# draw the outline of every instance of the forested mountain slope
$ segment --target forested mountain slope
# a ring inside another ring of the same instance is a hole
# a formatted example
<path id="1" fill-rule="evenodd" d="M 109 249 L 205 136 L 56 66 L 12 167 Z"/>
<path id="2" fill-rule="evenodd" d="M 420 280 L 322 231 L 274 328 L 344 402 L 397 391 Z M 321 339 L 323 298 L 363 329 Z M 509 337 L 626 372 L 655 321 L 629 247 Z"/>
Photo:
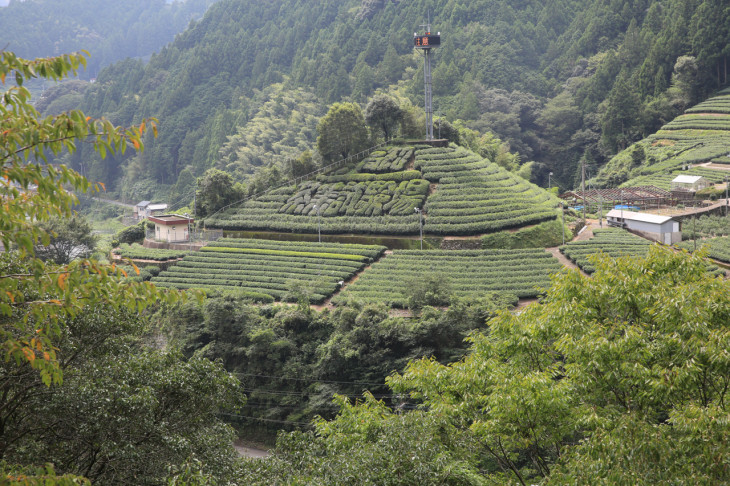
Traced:
<path id="1" fill-rule="evenodd" d="M 85 49 L 91 54 L 86 71 L 80 73 L 80 78 L 87 79 L 95 77 L 103 67 L 129 57 L 142 57 L 149 56 L 173 40 L 174 36 L 185 29 L 192 20 L 202 17 L 205 11 L 215 0 L 189 0 L 170 2 L 163 0 L 26 0 L 12 2 L 5 8 L 0 9 L 0 29 L 3 49 L 9 50 L 22 57 L 31 58 L 56 55 Z"/>
<path id="2" fill-rule="evenodd" d="M 83 107 L 96 114 L 105 114 L 120 124 L 145 116 L 159 116 L 161 137 L 133 162 L 125 183 L 175 183 L 186 167 L 195 177 L 221 161 L 220 150 L 232 135 L 241 136 L 263 105 L 296 89 L 323 109 L 327 104 L 347 98 L 363 104 L 378 89 L 388 90 L 418 107 L 423 101 L 422 57 L 413 51 L 411 37 L 430 11 L 432 29 L 442 33 L 442 47 L 436 51 L 433 71 L 435 110 L 451 121 L 464 120 L 465 125 L 480 132 L 493 131 L 525 160 L 536 160 L 532 181 L 544 184 L 550 171 L 564 188 L 573 184 L 578 162 L 582 157 L 595 167 L 603 164 L 611 155 L 653 131 L 682 110 L 727 83 L 728 6 L 716 0 L 610 0 L 507 1 L 419 0 L 403 2 L 384 0 L 274 0 L 260 3 L 250 0 L 223 0 L 210 8 L 203 20 L 192 26 L 145 65 L 127 61 L 100 73 L 98 83 L 88 89 Z M 282 140 L 298 138 L 290 147 L 313 142 L 310 135 L 294 135 L 290 133 L 271 134 L 249 142 L 265 165 L 282 159 L 270 146 Z M 120 181 L 123 159 L 91 164 L 90 176 L 108 182 Z M 277 94 L 267 90 L 272 83 L 281 83 Z M 82 153 L 70 163 L 78 164 L 87 155 Z"/>

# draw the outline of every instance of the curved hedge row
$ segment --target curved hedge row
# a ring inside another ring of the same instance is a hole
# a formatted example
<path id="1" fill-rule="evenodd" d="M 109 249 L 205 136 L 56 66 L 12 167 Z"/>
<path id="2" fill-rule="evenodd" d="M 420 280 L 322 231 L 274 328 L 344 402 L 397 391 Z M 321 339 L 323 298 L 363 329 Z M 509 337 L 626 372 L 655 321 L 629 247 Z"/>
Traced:
<path id="1" fill-rule="evenodd" d="M 398 307 L 406 306 L 409 283 L 429 273 L 444 275 L 453 294 L 458 297 L 475 296 L 491 291 L 512 293 L 520 297 L 534 297 L 541 294 L 540 288 L 546 288 L 550 282 L 550 276 L 562 268 L 559 262 L 550 254 L 541 249 L 522 249 L 518 250 L 436 250 L 430 251 L 396 250 L 375 263 L 341 293 L 333 299 L 333 303 L 345 303 L 352 299 L 363 302 L 376 302 Z"/>
<path id="2" fill-rule="evenodd" d="M 557 199 L 545 191 L 465 149 L 454 146 L 439 148 L 425 147 L 400 147 L 374 152 L 372 156 L 354 167 L 344 167 L 317 180 L 279 189 L 261 197 L 217 214 L 206 220 L 206 225 L 227 230 L 250 230 L 340 234 L 345 233 L 361 233 L 391 235 L 419 234 L 420 218 L 413 208 L 423 208 L 424 232 L 436 235 L 453 234 L 479 234 L 532 224 L 556 218 Z M 421 170 L 405 170 L 404 160 L 415 156 L 414 167 Z"/>
<path id="3" fill-rule="evenodd" d="M 287 299 L 292 300 L 305 293 L 314 304 L 322 302 L 339 288 L 341 282 L 347 280 L 374 258 L 383 254 L 385 247 L 364 245 L 345 245 L 333 243 L 319 244 L 312 243 L 246 239 L 222 239 L 189 256 L 152 279 L 153 283 L 174 288 L 229 289 L 254 295 L 265 295 L 277 300 Z"/>

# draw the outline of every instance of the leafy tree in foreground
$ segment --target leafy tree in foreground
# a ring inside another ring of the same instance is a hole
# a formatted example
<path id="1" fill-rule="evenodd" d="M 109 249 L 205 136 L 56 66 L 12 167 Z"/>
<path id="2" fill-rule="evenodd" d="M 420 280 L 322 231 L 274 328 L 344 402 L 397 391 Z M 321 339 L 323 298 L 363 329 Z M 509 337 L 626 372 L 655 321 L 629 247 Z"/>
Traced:
<path id="1" fill-rule="evenodd" d="M 589 278 L 573 270 L 557 275 L 543 303 L 530 305 L 517 315 L 505 312 L 490 321 L 489 334 L 475 333 L 471 338 L 471 353 L 459 362 L 444 366 L 431 358 L 411 362 L 404 373 L 387 379 L 393 392 L 406 394 L 423 406 L 423 410 L 398 414 L 367 396 L 364 403 L 354 406 L 342 400 L 340 413 L 332 422 L 317 422 L 317 436 L 281 436 L 274 460 L 263 466 L 249 466 L 264 477 L 284 477 L 324 485 L 330 477 L 347 477 L 350 484 L 367 484 L 371 478 L 384 478 L 381 484 L 448 484 L 449 480 L 462 484 L 721 484 L 730 476 L 728 437 L 730 378 L 730 284 L 705 272 L 705 259 L 653 246 L 647 258 L 595 259 L 596 272 Z M 404 446 L 385 458 L 372 450 L 396 424 L 410 422 L 422 440 L 403 442 Z M 429 469 L 428 481 L 420 475 L 423 468 Z"/>
<path id="2" fill-rule="evenodd" d="M 141 310 L 160 301 L 173 302 L 181 298 L 176 292 L 162 293 L 148 283 L 137 283 L 121 278 L 123 271 L 91 260 L 75 260 L 62 266 L 45 262 L 33 252 L 39 243 L 48 246 L 52 238 L 41 226 L 52 219 L 70 217 L 77 199 L 66 187 L 83 192 L 94 189 L 83 176 L 65 167 L 45 164 L 46 153 L 74 152 L 79 141 L 90 143 L 101 155 L 124 151 L 128 143 L 141 150 L 141 138 L 148 125 L 155 129 L 154 121 L 144 121 L 138 126 L 123 130 L 104 119 L 95 120 L 76 110 L 42 119 L 30 103 L 30 95 L 23 81 L 37 77 L 59 80 L 86 63 L 84 56 L 76 54 L 28 61 L 4 51 L 0 52 L 0 82 L 4 85 L 8 77 L 16 82 L 0 96 L 0 186 L 0 242 L 7 251 L 0 260 L 0 337 L 2 378 L 0 397 L 0 458 L 17 459 L 19 464 L 0 462 L 4 484 L 71 484 L 85 481 L 72 475 L 93 473 L 95 469 L 83 466 L 94 456 L 108 473 L 116 474 L 106 446 L 124 443 L 116 454 L 127 454 L 126 467 L 139 451 L 134 448 L 150 434 L 158 434 L 158 444 L 172 437 L 169 430 L 156 431 L 149 424 L 139 431 L 123 426 L 123 416 L 133 423 L 148 413 L 161 423 L 169 418 L 174 426 L 176 413 L 192 418 L 195 412 L 164 407 L 165 403 L 205 396 L 199 387 L 185 397 L 183 385 L 196 375 L 169 356 L 153 357 L 151 367 L 162 373 L 159 377 L 145 367 L 145 354 L 132 358 L 128 355 L 106 355 L 79 374 L 71 371 L 70 364 L 78 361 L 80 335 L 91 340 L 107 336 L 121 318 L 116 313 Z M 106 442 L 92 435 L 88 419 L 114 421 L 129 437 L 125 440 L 108 436 Z M 97 332 L 74 334 L 74 320 L 90 319 L 94 312 L 108 313 Z M 60 466 L 71 475 L 56 476 L 53 466 L 38 468 L 47 459 L 62 457 L 64 447 L 53 448 L 69 440 L 67 461 Z M 176 437 L 169 446 L 184 452 L 192 437 Z M 216 382 L 212 369 L 197 375 L 208 385 Z M 130 396 L 122 398 L 123 380 L 130 380 Z M 210 444 L 223 436 L 206 433 L 202 441 Z M 103 343 L 81 347 L 93 355 Z M 135 483 L 159 479 L 159 475 L 133 479 Z M 95 400 L 74 402 L 83 392 Z M 60 422 L 73 424 L 66 434 Z M 57 441 L 38 440 L 58 434 Z M 90 408 L 103 415 L 94 418 Z M 65 377 L 69 388 L 60 387 Z M 69 402 L 57 401 L 66 394 Z M 134 377 L 142 379 L 137 384 L 131 382 Z M 81 405 L 87 410 L 76 415 Z M 38 407 L 48 407 L 45 415 Z M 126 417 L 117 413 L 124 408 Z M 199 365 L 192 361 L 187 368 Z M 142 454 L 136 460 L 145 461 Z"/>
<path id="3" fill-rule="evenodd" d="M 36 255 L 43 260 L 52 262 L 61 265 L 70 263 L 73 259 L 88 257 L 93 251 L 96 245 L 96 239 L 92 233 L 92 227 L 84 218 L 78 215 L 74 215 L 70 218 L 54 219 L 41 223 L 42 230 L 50 236 L 48 245 L 36 245 L 35 250 Z"/>
<path id="4" fill-rule="evenodd" d="M 62 382 L 55 350 L 49 340 L 61 332 L 58 320 L 76 315 L 81 308 L 93 302 L 107 303 L 115 307 L 130 305 L 140 309 L 164 296 L 149 285 L 137 285 L 115 278 L 116 269 L 100 265 L 95 261 L 78 260 L 62 267 L 48 266 L 34 255 L 34 247 L 40 242 L 48 246 L 51 237 L 39 225 L 53 218 L 70 217 L 77 198 L 63 187 L 68 186 L 78 191 L 99 190 L 78 173 L 65 167 L 42 164 L 48 151 L 57 154 L 64 150 L 74 153 L 77 141 L 87 141 L 102 155 L 115 151 L 124 151 L 129 143 L 137 149 L 142 149 L 141 137 L 148 125 L 155 129 L 154 121 L 143 121 L 139 126 L 126 129 L 116 127 L 107 120 L 91 118 L 76 110 L 54 116 L 40 117 L 30 102 L 30 93 L 23 85 L 24 80 L 37 77 L 57 80 L 77 71 L 85 62 L 85 57 L 75 54 L 31 61 L 21 59 L 4 50 L 0 55 L 0 82 L 4 86 L 8 75 L 17 83 L 5 90 L 0 100 L 0 197 L 4 207 L 0 214 L 0 243 L 7 249 L 18 247 L 17 258 L 25 261 L 26 269 L 21 272 L 12 272 L 0 274 L 0 316 L 4 319 L 0 337 L 5 359 L 28 364 L 40 372 L 45 383 Z"/>
<path id="5" fill-rule="evenodd" d="M 367 148 L 369 139 L 368 129 L 362 112 L 358 104 L 352 103 L 334 103 L 326 114 L 317 125 L 317 131 L 319 135 L 317 139 L 317 148 L 325 160 L 332 161 L 353 155 Z"/>

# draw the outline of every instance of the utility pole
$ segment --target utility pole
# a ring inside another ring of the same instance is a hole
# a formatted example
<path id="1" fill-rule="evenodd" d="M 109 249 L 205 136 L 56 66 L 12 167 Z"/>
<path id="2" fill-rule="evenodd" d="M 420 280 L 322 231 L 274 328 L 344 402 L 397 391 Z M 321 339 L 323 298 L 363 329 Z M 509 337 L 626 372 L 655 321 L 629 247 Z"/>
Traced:
<path id="1" fill-rule="evenodd" d="M 583 215 L 583 224 L 586 225 L 586 206 L 585 181 L 585 159 L 582 159 L 581 164 L 581 187 L 583 202 L 583 209 L 582 213 Z"/>
<path id="2" fill-rule="evenodd" d="M 549 172 L 548 177 L 549 175 L 549 182 L 548 189 L 551 189 L 551 177 L 553 174 L 553 172 Z"/>
<path id="3" fill-rule="evenodd" d="M 620 199 L 621 221 L 622 227 L 624 227 L 624 223 L 623 212 L 624 208 L 623 197 L 623 190 L 621 190 L 620 193 Z"/>
<path id="4" fill-rule="evenodd" d="M 422 211 L 420 208 L 416 207 L 414 209 L 416 213 L 418 213 L 419 217 L 420 243 L 420 249 L 423 250 L 423 216 Z"/>
<path id="5" fill-rule="evenodd" d="M 599 225 L 601 229 L 602 227 L 602 218 L 603 204 L 603 200 L 602 196 L 603 195 L 599 196 L 599 205 L 600 203 L 599 212 Z"/>
<path id="6" fill-rule="evenodd" d="M 316 204 L 312 207 L 317 211 L 318 231 L 318 242 L 321 243 L 321 229 L 320 210 L 320 206 Z"/>
<path id="7" fill-rule="evenodd" d="M 561 209 L 562 225 L 562 237 L 563 245 L 565 245 L 565 219 L 564 204 L 561 200 L 560 205 Z"/>

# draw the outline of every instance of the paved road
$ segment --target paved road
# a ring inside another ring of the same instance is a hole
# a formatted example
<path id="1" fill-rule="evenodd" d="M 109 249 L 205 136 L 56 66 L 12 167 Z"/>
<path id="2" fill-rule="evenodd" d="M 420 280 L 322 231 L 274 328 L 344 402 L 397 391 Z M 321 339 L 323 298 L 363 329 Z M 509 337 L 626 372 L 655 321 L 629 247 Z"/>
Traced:
<path id="1" fill-rule="evenodd" d="M 134 209 L 135 205 L 121 202 L 109 199 L 97 197 L 92 197 L 92 199 L 103 202 L 123 207 L 131 209 Z"/>
<path id="2" fill-rule="evenodd" d="M 234 446 L 237 451 L 242 457 L 255 458 L 267 458 L 270 454 L 268 451 L 248 446 L 238 443 L 234 444 Z"/>

